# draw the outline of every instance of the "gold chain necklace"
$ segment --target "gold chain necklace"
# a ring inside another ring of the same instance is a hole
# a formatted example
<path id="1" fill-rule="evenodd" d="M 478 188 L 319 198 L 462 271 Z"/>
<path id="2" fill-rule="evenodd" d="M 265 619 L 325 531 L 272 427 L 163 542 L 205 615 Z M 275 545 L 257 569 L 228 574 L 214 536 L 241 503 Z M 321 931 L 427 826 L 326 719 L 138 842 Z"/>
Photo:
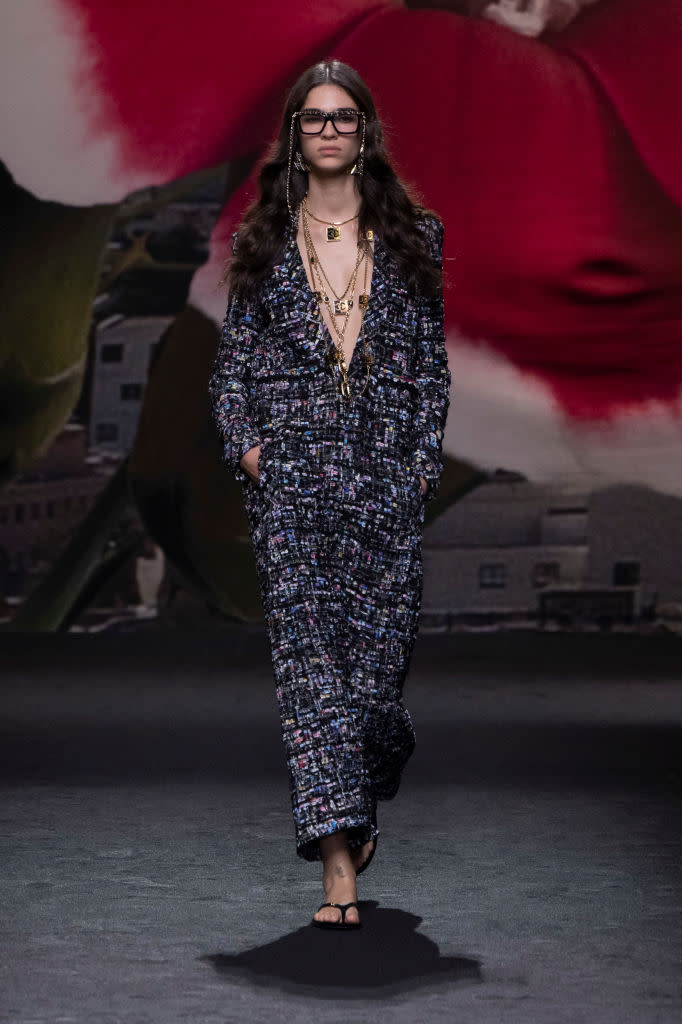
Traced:
<path id="1" fill-rule="evenodd" d="M 367 290 L 367 271 L 369 260 L 369 247 L 362 248 L 358 243 L 358 253 L 355 266 L 349 282 L 342 294 L 346 295 L 351 288 L 351 294 L 349 300 L 337 299 L 334 304 L 336 308 L 332 310 L 329 298 L 324 289 L 324 279 L 328 283 L 328 278 L 321 264 L 311 235 L 307 218 L 307 210 L 302 202 L 302 225 L 314 294 L 318 304 L 318 313 L 321 326 L 325 327 L 322 312 L 322 303 L 327 305 L 332 325 L 337 338 L 332 340 L 332 348 L 327 348 L 326 356 L 333 378 L 335 369 L 341 377 L 340 390 L 342 398 L 351 403 L 363 394 L 367 386 L 371 366 L 373 359 L 364 330 L 364 317 L 369 301 L 369 294 Z M 359 298 L 361 313 L 360 331 L 366 372 L 363 387 L 354 397 L 350 391 L 349 372 L 343 349 L 343 342 L 350 312 L 352 306 L 358 270 L 364 261 L 364 270 L 363 291 Z M 335 316 L 344 315 L 344 322 L 341 330 L 337 327 Z"/>
<path id="2" fill-rule="evenodd" d="M 340 227 L 358 218 L 359 212 L 353 216 L 341 222 L 335 222 L 328 219 L 324 220 L 318 218 L 309 211 L 306 204 L 307 194 L 303 201 L 306 209 L 306 213 L 314 220 L 326 226 L 326 241 L 330 242 L 335 241 L 339 241 L 341 237 Z"/>
<path id="3" fill-rule="evenodd" d="M 307 220 L 305 210 L 302 216 L 304 239 L 309 257 L 317 270 L 321 285 L 326 284 L 327 288 L 332 292 L 335 297 L 333 315 L 348 315 L 353 305 L 353 296 L 346 300 L 345 297 L 351 288 L 354 294 L 355 280 L 359 266 L 364 256 L 359 246 L 354 269 L 344 290 L 339 294 L 332 285 L 315 249 Z M 326 301 L 326 293 L 323 287 L 321 288 L 323 301 Z"/>
<path id="4" fill-rule="evenodd" d="M 335 299 L 333 311 L 330 306 L 328 296 L 324 288 L 324 284 L 328 279 L 315 248 L 307 222 L 304 215 L 303 227 L 304 239 L 311 269 L 312 284 L 320 286 L 314 288 L 315 297 L 328 305 L 334 331 L 342 341 L 344 337 L 349 315 L 353 305 L 353 299 L 358 269 L 364 257 L 359 247 L 355 265 L 348 283 L 342 294 L 346 295 L 350 289 L 352 295 L 347 299 Z M 335 321 L 335 316 L 344 316 L 343 328 L 339 330 Z"/>

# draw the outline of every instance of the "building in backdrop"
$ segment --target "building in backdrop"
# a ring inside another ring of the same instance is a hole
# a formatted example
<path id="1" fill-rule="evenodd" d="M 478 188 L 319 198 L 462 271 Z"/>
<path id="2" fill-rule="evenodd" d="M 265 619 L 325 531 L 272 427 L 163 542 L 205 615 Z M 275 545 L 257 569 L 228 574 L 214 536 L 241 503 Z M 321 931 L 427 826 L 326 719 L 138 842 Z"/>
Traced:
<path id="1" fill-rule="evenodd" d="M 154 347 L 174 317 L 146 316 L 127 317 L 122 314 L 115 314 L 99 323 L 95 329 L 90 412 L 90 446 L 104 452 L 126 454 L 132 449 Z"/>
<path id="2" fill-rule="evenodd" d="M 431 629 L 508 624 L 583 626 L 606 626 L 633 623 L 655 617 L 662 607 L 682 604 L 682 500 L 639 487 L 616 486 L 594 491 L 543 487 L 503 473 L 461 499 L 426 529 L 424 536 L 424 585 L 422 625 Z"/>
<path id="3" fill-rule="evenodd" d="M 32 577 L 39 575 L 51 564 L 64 547 L 73 530 L 82 519 L 119 464 L 121 458 L 90 452 L 87 443 L 87 430 L 84 425 L 71 422 L 66 424 L 44 456 L 35 462 L 29 471 L 16 477 L 0 493 L 0 597 L 19 595 L 26 591 Z"/>

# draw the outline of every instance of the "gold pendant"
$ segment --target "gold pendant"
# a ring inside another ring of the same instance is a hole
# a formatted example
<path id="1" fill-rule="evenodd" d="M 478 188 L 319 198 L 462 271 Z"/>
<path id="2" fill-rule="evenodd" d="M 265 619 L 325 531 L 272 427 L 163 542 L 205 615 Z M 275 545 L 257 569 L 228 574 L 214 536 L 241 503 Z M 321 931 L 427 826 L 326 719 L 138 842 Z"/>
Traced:
<path id="1" fill-rule="evenodd" d="M 369 229 L 368 231 L 367 229 L 365 236 L 368 241 L 369 241 L 373 240 L 374 236 L 374 234 L 373 230 Z"/>
<path id="2" fill-rule="evenodd" d="M 361 293 L 359 297 L 359 306 L 364 309 L 368 308 L 369 302 L 369 294 L 365 293 Z"/>
<path id="3" fill-rule="evenodd" d="M 353 299 L 343 300 L 334 299 L 334 314 L 345 314 L 349 312 L 353 305 Z"/>
<path id="4" fill-rule="evenodd" d="M 335 241 L 339 241 L 341 237 L 340 227 L 335 225 L 331 225 L 326 227 L 327 239 L 328 242 Z"/>
<path id="5" fill-rule="evenodd" d="M 317 290 L 313 293 L 318 303 L 323 302 L 327 302 L 328 300 L 326 293 Z"/>
<path id="6" fill-rule="evenodd" d="M 344 377 L 341 383 L 341 388 L 340 388 L 342 396 L 346 399 L 350 399 L 351 395 L 348 379 Z"/>

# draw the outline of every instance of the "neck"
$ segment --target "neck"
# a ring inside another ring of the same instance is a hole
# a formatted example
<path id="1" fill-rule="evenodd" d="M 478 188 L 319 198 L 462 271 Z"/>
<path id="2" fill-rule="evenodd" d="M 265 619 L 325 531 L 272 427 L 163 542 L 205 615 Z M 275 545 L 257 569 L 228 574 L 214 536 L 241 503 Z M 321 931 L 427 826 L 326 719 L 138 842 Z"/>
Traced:
<path id="1" fill-rule="evenodd" d="M 318 217 L 338 221 L 351 217 L 358 212 L 361 201 L 361 197 L 357 188 L 354 176 L 345 174 L 322 178 L 311 172 L 309 176 L 307 205 L 309 210 Z"/>

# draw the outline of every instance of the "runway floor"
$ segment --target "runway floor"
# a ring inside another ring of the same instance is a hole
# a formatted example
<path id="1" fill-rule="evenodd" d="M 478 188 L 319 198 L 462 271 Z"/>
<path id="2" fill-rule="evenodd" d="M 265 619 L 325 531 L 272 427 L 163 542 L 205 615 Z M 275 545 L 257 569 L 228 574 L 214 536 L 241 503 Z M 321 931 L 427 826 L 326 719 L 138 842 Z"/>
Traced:
<path id="1" fill-rule="evenodd" d="M 297 859 L 268 650 L 261 629 L 253 627 L 191 634 L 148 632 L 123 636 L 9 636 L 2 639 L 0 1020 L 18 1024 L 194 1024 L 377 1021 L 473 1024 L 671 1024 L 682 1021 L 682 640 L 671 637 L 534 635 L 420 636 L 404 698 L 415 723 L 418 744 L 395 801 L 379 804 L 380 840 L 372 866 L 357 881 L 364 927 L 357 933 L 324 933 L 308 924 L 322 898 L 321 867 Z"/>

